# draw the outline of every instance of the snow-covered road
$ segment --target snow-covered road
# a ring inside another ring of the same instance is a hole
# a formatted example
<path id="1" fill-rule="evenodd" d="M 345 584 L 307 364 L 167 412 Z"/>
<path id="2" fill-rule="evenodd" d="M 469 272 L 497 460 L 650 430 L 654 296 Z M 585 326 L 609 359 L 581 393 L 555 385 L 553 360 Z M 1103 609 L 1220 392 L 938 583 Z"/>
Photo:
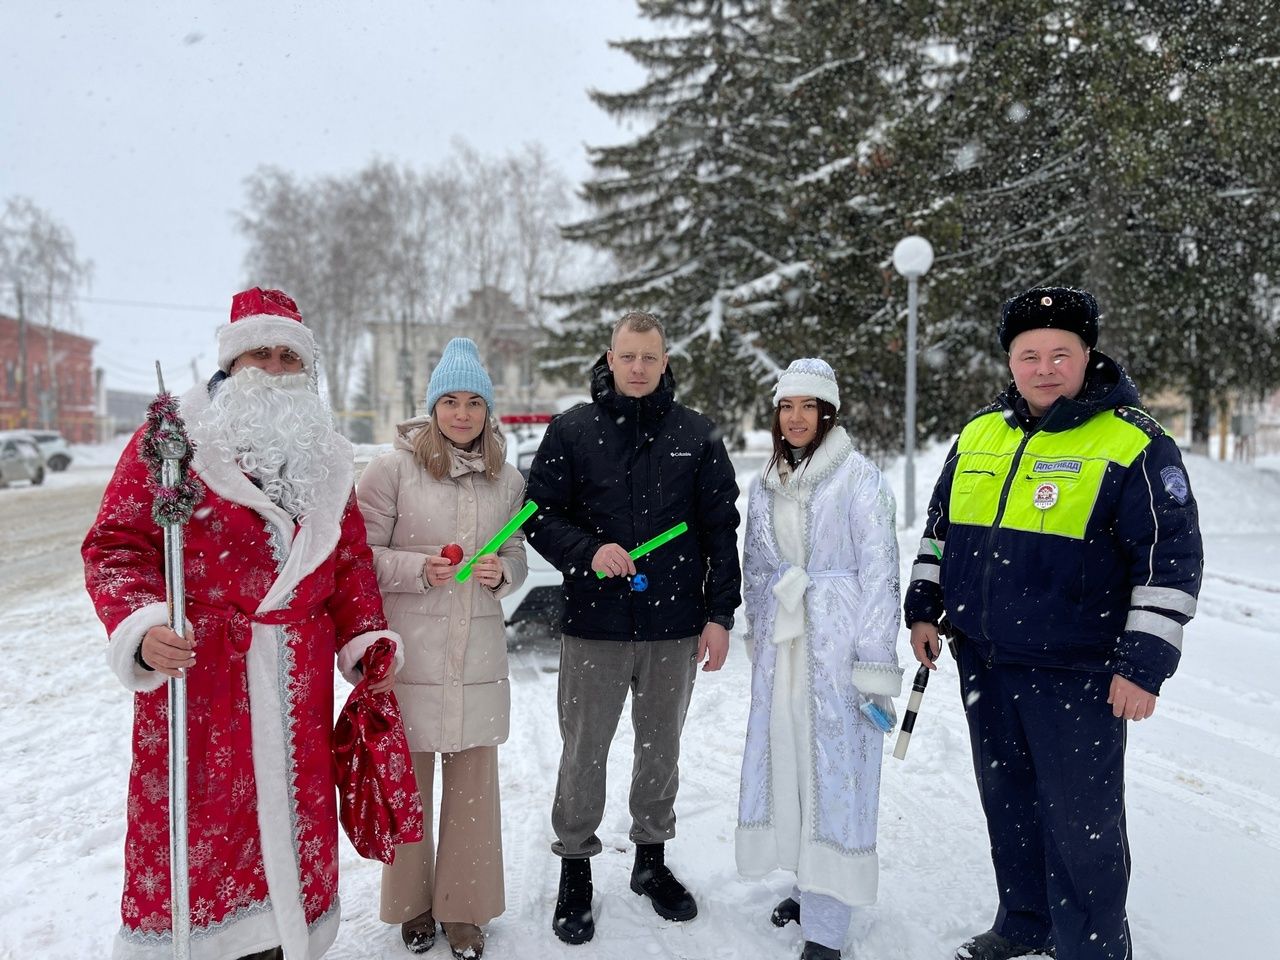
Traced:
<path id="1" fill-rule="evenodd" d="M 1280 918 L 1270 896 L 1280 876 L 1280 550 L 1280 478 L 1265 471 L 1196 459 L 1188 463 L 1207 531 L 1208 577 L 1178 675 L 1166 685 L 1155 717 L 1130 729 L 1128 807 L 1134 866 L 1130 914 L 1138 956 L 1160 960 L 1262 960 L 1276 955 Z M 103 663 L 104 635 L 83 591 L 78 545 L 95 511 L 107 470 L 91 465 L 52 475 L 43 487 L 0 490 L 0 862 L 0 960 L 82 960 L 107 956 L 118 919 L 131 701 Z M 610 761 L 610 802 L 602 832 L 607 849 L 595 862 L 597 939 L 572 949 L 554 940 L 549 923 L 559 866 L 550 852 L 549 806 L 559 748 L 554 702 L 556 659 L 554 645 L 531 644 L 513 657 L 513 738 L 501 749 L 508 911 L 491 925 L 487 957 L 502 958 L 794 958 L 801 947 L 795 926 L 779 931 L 768 924 L 768 910 L 790 887 L 781 873 L 764 883 L 744 883 L 734 871 L 732 839 L 750 669 L 739 643 L 722 673 L 700 675 L 685 734 L 677 837 L 667 858 L 700 898 L 700 916 L 686 925 L 663 922 L 626 885 L 631 860 L 625 793 L 631 758 L 631 729 L 622 724 Z M 947 658 L 929 688 L 907 761 L 886 760 L 881 835 L 882 879 L 879 905 L 856 911 L 847 955 L 866 960 L 945 960 L 962 937 L 988 926 L 994 906 L 983 819 L 977 803 L 953 664 Z M 345 920 L 330 957 L 340 960 L 407 958 L 395 929 L 376 921 L 378 866 L 358 859 L 343 839 L 342 892 Z M 919 477 L 936 476 L 938 450 L 918 466 Z M 919 531 L 901 531 L 905 554 L 914 549 Z"/>

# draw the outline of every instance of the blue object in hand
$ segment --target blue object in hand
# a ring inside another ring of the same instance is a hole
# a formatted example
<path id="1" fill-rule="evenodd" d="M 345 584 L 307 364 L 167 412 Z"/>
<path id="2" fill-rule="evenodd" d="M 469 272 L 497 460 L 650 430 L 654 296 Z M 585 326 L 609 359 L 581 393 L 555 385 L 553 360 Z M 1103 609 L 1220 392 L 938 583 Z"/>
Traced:
<path id="1" fill-rule="evenodd" d="M 632 579 L 631 584 L 632 590 L 636 592 L 644 592 L 648 587 L 648 583 L 647 576 L 642 573 L 636 573 Z"/>
<path id="2" fill-rule="evenodd" d="M 891 733 L 894 728 L 894 722 L 885 711 L 872 701 L 864 698 L 860 701 L 859 709 L 865 717 L 883 733 Z"/>

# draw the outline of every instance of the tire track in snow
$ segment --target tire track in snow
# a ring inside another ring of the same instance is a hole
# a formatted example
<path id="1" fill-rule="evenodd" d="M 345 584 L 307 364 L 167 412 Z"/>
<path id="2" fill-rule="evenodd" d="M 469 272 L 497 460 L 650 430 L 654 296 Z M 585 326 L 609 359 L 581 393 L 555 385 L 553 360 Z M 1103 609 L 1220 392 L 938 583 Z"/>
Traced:
<path id="1" fill-rule="evenodd" d="M 1280 585 L 1264 581 L 1256 581 L 1248 578 L 1206 570 L 1203 575 L 1205 580 L 1213 580 L 1223 582 L 1250 590 L 1274 595 L 1280 593 Z"/>
<path id="2" fill-rule="evenodd" d="M 1176 700 L 1160 704 L 1160 715 L 1166 719 L 1206 732 L 1240 746 L 1246 747 L 1280 762 L 1280 737 L 1271 735 L 1260 727 L 1240 722 L 1209 711 L 1189 706 Z M 1262 694 L 1268 701 L 1264 706 L 1275 706 L 1275 699 Z M 1201 681 L 1205 687 L 1219 686 L 1208 681 Z"/>
<path id="3" fill-rule="evenodd" d="M 549 640 L 525 644 L 509 653 L 512 692 L 511 737 L 499 750 L 503 797 L 503 831 L 505 872 L 507 880 L 507 913 L 492 924 L 496 928 L 509 916 L 511 931 L 527 930 L 531 922 L 549 949 L 559 945 L 550 928 L 558 881 L 558 863 L 550 850 L 550 812 L 560 752 L 559 728 L 539 721 L 556 715 L 554 705 L 558 680 L 558 646 Z"/>
<path id="4" fill-rule="evenodd" d="M 1158 754 L 1148 752 L 1128 758 L 1126 775 L 1141 782 L 1145 786 L 1182 805 L 1194 807 L 1276 850 L 1280 850 L 1280 827 L 1275 824 L 1274 811 L 1280 803 L 1280 798 L 1234 780 L 1229 780 L 1201 769 L 1196 769 Z"/>

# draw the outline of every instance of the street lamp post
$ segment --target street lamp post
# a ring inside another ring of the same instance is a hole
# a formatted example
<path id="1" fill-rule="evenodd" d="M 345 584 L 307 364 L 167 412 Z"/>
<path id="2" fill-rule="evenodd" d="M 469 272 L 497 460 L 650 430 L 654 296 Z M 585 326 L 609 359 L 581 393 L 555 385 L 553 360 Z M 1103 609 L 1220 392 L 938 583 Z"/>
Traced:
<path id="1" fill-rule="evenodd" d="M 908 311 L 906 353 L 904 486 L 904 522 L 907 527 L 913 527 L 915 520 L 914 497 L 915 491 L 914 460 L 916 423 L 916 357 L 917 337 L 918 281 L 931 267 L 934 258 L 933 247 L 924 237 L 912 235 L 901 239 L 895 246 L 892 256 L 894 268 L 908 280 Z"/>

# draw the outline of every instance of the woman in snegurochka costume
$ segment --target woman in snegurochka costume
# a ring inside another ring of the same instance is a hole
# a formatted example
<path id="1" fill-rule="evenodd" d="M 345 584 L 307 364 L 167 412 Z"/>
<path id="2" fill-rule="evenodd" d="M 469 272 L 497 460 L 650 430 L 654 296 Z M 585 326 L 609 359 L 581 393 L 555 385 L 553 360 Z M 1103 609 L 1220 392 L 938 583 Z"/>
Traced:
<path id="1" fill-rule="evenodd" d="M 503 440 L 493 416 L 493 387 L 472 340 L 457 337 L 448 343 L 430 378 L 426 400 L 428 414 L 399 424 L 393 451 L 373 459 L 357 485 L 357 498 L 366 524 L 388 621 L 397 624 L 404 640 L 405 662 L 395 686 L 427 818 L 424 842 L 397 847 L 395 863 L 383 870 L 380 916 L 384 922 L 399 923 L 407 950 L 420 954 L 433 946 L 439 921 L 456 957 L 480 958 L 484 947 L 482 926 L 505 910 L 497 747 L 508 738 L 510 701 L 504 615 L 499 600 L 522 583 L 528 573 L 523 534 L 517 531 L 496 552 L 477 559 L 468 582 L 456 583 L 457 559 L 440 555 L 444 545 L 458 544 L 470 558 L 524 505 L 524 480 L 505 460 Z M 438 846 L 431 836 L 431 798 L 436 754 L 441 754 L 441 794 Z"/>
<path id="2" fill-rule="evenodd" d="M 892 697 L 900 692 L 902 671 L 897 662 L 899 575 L 894 499 L 878 468 L 858 452 L 837 419 L 839 394 L 834 372 L 824 360 L 812 358 L 795 360 L 780 377 L 774 392 L 773 456 L 750 490 L 743 569 L 752 663 L 752 697 L 743 762 L 736 850 L 739 873 L 756 879 L 779 867 L 796 873 L 794 893 L 776 906 L 771 920 L 779 926 L 798 920 L 805 940 L 801 960 L 839 960 L 854 907 L 875 902 L 878 877 L 876 838 L 883 733 L 866 715 L 878 708 L 892 725 Z"/>

